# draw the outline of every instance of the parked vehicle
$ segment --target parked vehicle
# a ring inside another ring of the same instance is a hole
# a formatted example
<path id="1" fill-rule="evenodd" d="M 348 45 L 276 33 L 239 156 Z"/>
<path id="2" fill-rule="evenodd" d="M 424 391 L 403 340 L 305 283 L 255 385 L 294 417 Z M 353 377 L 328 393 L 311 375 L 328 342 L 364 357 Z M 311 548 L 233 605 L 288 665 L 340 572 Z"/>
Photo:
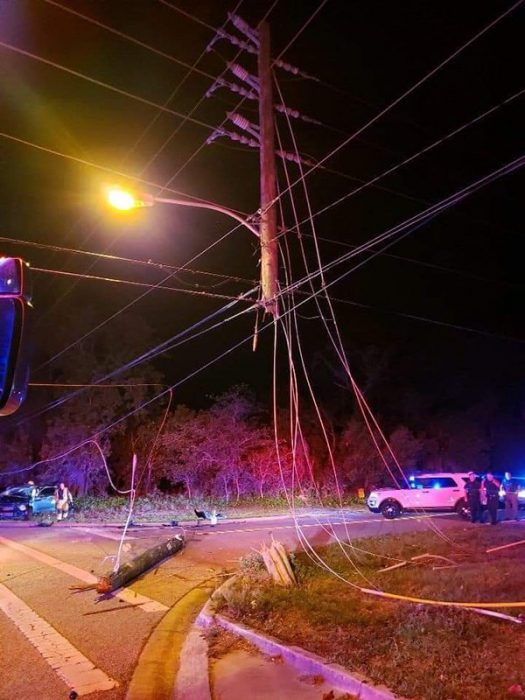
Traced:
<path id="1" fill-rule="evenodd" d="M 468 514 L 468 509 L 465 499 L 464 486 L 468 478 L 468 473 L 434 473 L 430 474 L 422 474 L 409 479 L 410 487 L 393 489 L 389 488 L 374 489 L 369 495 L 367 501 L 368 508 L 375 513 L 380 513 L 389 520 L 398 517 L 402 512 L 423 510 L 428 511 L 455 511 L 459 514 L 464 516 Z"/>
<path id="2" fill-rule="evenodd" d="M 23 485 L 25 486 L 11 487 L 0 493 L 0 518 L 23 519 L 30 520 L 34 515 L 49 514 L 55 514 L 55 486 L 44 486 L 38 487 L 34 485 Z"/>

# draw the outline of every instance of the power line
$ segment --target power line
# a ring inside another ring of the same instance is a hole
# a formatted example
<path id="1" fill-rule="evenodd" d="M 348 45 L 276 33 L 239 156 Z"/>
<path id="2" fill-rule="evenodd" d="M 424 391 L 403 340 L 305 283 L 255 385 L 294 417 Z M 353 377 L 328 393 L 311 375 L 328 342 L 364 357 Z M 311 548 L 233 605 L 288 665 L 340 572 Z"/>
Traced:
<path id="1" fill-rule="evenodd" d="M 48 365 L 81 342 L 92 334 L 100 329 L 122 313 L 126 311 L 144 298 L 156 288 L 163 284 L 173 277 L 175 273 L 170 273 L 162 279 L 155 285 L 149 288 L 133 300 L 107 318 L 68 346 L 57 353 L 51 358 L 39 366 L 36 371 Z M 212 243 L 202 251 L 191 258 L 188 262 L 189 264 L 210 250 L 228 237 L 240 227 L 240 223 L 225 234 L 216 241 Z"/>
<path id="2" fill-rule="evenodd" d="M 479 114 L 470 120 L 437 139 L 430 144 L 369 180 L 353 190 L 340 197 L 336 200 L 322 208 L 312 215 L 316 217 L 344 201 L 350 197 L 360 192 L 367 187 L 373 185 L 385 177 L 395 172 L 399 169 L 442 144 L 471 126 L 479 122 L 499 109 L 510 104 L 515 100 L 521 97 L 525 94 L 525 89 L 520 89 L 514 94 Z M 305 223 L 309 219 L 304 219 L 300 224 Z M 308 175 L 308 171 L 304 176 Z M 486 224 L 486 222 L 480 222 Z"/>
<path id="3" fill-rule="evenodd" d="M 98 27 L 146 50 L 181 66 L 187 68 L 191 72 L 195 73 L 212 80 L 216 80 L 215 76 L 192 65 L 176 57 L 139 40 L 132 36 L 114 28 L 94 18 L 79 12 L 54 0 L 44 0 L 46 3 Z"/>
<path id="4" fill-rule="evenodd" d="M 322 0 L 318 6 L 307 19 L 288 43 L 285 47 L 273 61 L 274 64 L 282 58 L 282 57 L 289 49 L 295 42 L 303 32 L 310 24 L 313 20 L 323 8 L 326 4 L 328 0 Z"/>
<path id="5" fill-rule="evenodd" d="M 139 46 L 162 57 L 188 68 L 187 74 L 183 77 L 159 110 L 157 114 L 150 122 L 131 150 L 134 150 L 143 137 L 155 123 L 158 119 L 164 108 L 171 102 L 178 91 L 191 74 L 195 72 L 214 81 L 218 79 L 214 76 L 196 67 L 206 53 L 206 49 L 202 52 L 195 62 L 191 65 L 151 46 L 100 21 L 65 6 L 53 0 L 43 0 L 47 3 L 73 15 L 85 21 L 93 24 L 121 38 Z M 192 116 L 202 101 L 201 99 L 186 116 L 167 142 L 155 153 L 142 169 L 141 174 L 145 171 L 172 137 Z M 234 10 L 237 10 L 243 0 L 239 0 Z"/>
<path id="6" fill-rule="evenodd" d="M 197 202 L 205 202 L 209 204 L 215 204 L 217 203 L 168 187 L 163 187 L 157 183 L 143 178 L 134 176 L 122 171 L 95 163 L 95 162 L 65 153 L 56 150 L 19 137 L 4 132 L 0 132 L 0 137 L 33 148 L 42 152 L 69 160 L 85 166 L 97 169 L 123 179 L 130 180 L 146 185 L 153 188 L 161 188 L 179 196 L 181 195 L 189 200 L 194 200 Z M 239 210 L 229 207 L 231 210 L 240 215 L 248 217 L 249 215 Z"/>
<path id="7" fill-rule="evenodd" d="M 525 164 L 525 155 L 521 157 L 471 184 L 467 187 L 408 220 L 369 241 L 361 250 L 365 250 L 381 240 L 386 240 L 403 229 L 411 229 L 421 226 L 432 217 L 440 213 L 446 208 L 455 204 L 493 180 L 518 168 Z M 132 369 L 142 362 L 151 359 L 155 356 L 173 347 L 173 337 L 153 350 L 149 351 L 111 373 L 99 379 L 101 383 L 124 371 Z M 356 255 L 355 250 L 331 262 L 315 273 L 309 274 L 301 280 L 289 285 L 282 293 L 289 293 L 345 260 Z M 326 294 L 327 289 L 343 279 L 364 263 L 344 272 L 336 278 L 323 284 L 322 288 L 314 291 L 303 300 L 293 306 L 294 310 L 314 299 L 321 293 Z M 186 379 L 190 378 L 224 356 L 247 342 L 252 337 L 249 336 L 191 374 Z M 231 302 L 226 306 L 190 327 L 177 336 L 184 335 L 237 302 Z M 76 392 L 67 397 L 46 407 L 37 413 L 26 418 L 24 422 L 46 411 L 56 407 L 65 401 L 75 397 Z M 189 339 L 191 339 L 227 322 L 223 321 L 210 328 L 200 331 Z M 133 411 L 117 421 L 117 424 L 131 415 L 137 411 Z M 142 409 L 157 399 L 153 399 L 141 405 Z M 272 321 L 261 327 L 264 329 L 274 325 Z M 288 309 L 284 315 L 289 314 Z M 240 313 L 246 313 L 247 309 Z M 66 348 L 61 354 L 70 348 Z M 233 318 L 240 314 L 236 314 Z"/>
<path id="8" fill-rule="evenodd" d="M 525 164 L 525 155 L 490 173 L 417 215 L 377 236 L 361 247 L 359 252 L 363 252 L 379 242 L 384 242 L 404 230 L 406 235 L 413 230 L 422 226 L 429 220 L 449 207 L 454 205 L 490 182 L 521 167 Z M 315 278 L 352 257 L 358 255 L 355 250 L 332 261 L 313 273 L 308 274 L 300 280 L 288 285 L 280 294 L 290 294 L 305 284 L 310 283 Z M 174 347 L 172 338 L 111 373 L 103 377 L 99 381 L 106 381 L 123 371 L 129 370 L 163 352 Z M 328 282 L 324 282 L 320 290 L 315 290 L 302 301 L 294 305 L 294 310 L 322 294 L 325 295 L 328 288 L 339 282 L 367 262 L 367 259 Z M 218 311 L 179 334 L 183 336 L 225 309 L 238 302 L 238 300 L 227 305 Z M 74 394 L 44 408 L 43 412 L 52 409 L 75 395 Z M 51 359 L 51 361 L 68 350 L 69 346 Z M 198 336 L 217 326 L 197 332 Z M 98 327 L 88 332 L 86 336 L 94 332 Z M 104 325 L 111 317 L 98 326 Z M 270 327 L 271 322 L 262 327 Z M 71 345 L 79 343 L 82 338 Z M 248 309 L 240 313 L 247 313 Z M 372 257 L 379 252 L 375 251 Z M 219 326 L 225 322 L 219 322 Z"/>
<path id="9" fill-rule="evenodd" d="M 145 105 L 185 120 L 211 131 L 214 131 L 216 127 L 200 120 L 157 103 L 128 91 L 69 68 L 63 65 L 28 51 L 15 46 L 6 42 L 0 41 L 0 46 L 6 49 L 56 69 L 77 78 L 138 102 Z"/>
<path id="10" fill-rule="evenodd" d="M 184 125 L 187 120 L 183 120 L 149 159 L 144 165 L 141 171 L 141 175 L 155 161 L 158 156 L 171 141 Z M 166 105 L 171 101 L 180 87 L 190 75 L 190 70 L 170 95 L 165 104 Z M 208 94 L 208 90 L 197 102 L 187 115 L 190 116 L 195 113 L 195 112 L 206 98 Z M 196 60 L 193 65 L 197 65 L 208 52 L 208 47 L 205 47 Z M 236 12 L 244 0 L 238 0 L 233 11 Z M 152 125 L 161 114 L 159 112 L 151 123 Z M 223 71 L 215 80 L 219 80 L 225 72 Z M 222 27 L 226 26 L 229 20 L 228 19 L 223 23 Z"/>
<path id="11" fill-rule="evenodd" d="M 496 339 L 524 344 L 525 338 L 505 335 L 483 329 L 461 325 L 450 322 L 391 309 L 386 309 L 365 303 L 335 297 L 331 296 L 331 299 L 335 302 L 378 312 L 384 314 L 393 315 L 415 321 L 427 323 L 455 330 L 462 331 L 487 337 L 492 337 Z M 298 292 L 304 295 L 305 293 Z"/>
<path id="12" fill-rule="evenodd" d="M 208 143 L 208 138 L 195 149 L 195 150 L 177 170 L 166 182 L 166 187 L 160 190 L 161 194 L 180 174 L 198 155 Z M 261 21 L 264 21 L 271 13 L 279 1 L 280 0 L 275 0 L 270 7 L 265 13 Z M 234 106 L 233 111 L 237 111 L 244 102 L 246 98 L 242 97 L 235 107 Z M 180 9 L 163 0 L 158 0 L 172 9 L 178 11 Z M 222 129 L 227 120 L 226 116 L 219 126 L 218 130 Z M 170 141 L 173 135 L 173 133 L 166 141 L 162 148 Z M 241 48 L 237 53 L 235 57 L 236 59 L 242 52 Z M 219 78 L 226 73 L 226 68 L 219 77 Z M 217 34 L 217 29 L 213 31 Z"/>
<path id="13" fill-rule="evenodd" d="M 167 2 L 167 0 L 158 0 L 158 2 L 166 6 L 172 10 L 180 14 L 215 33 L 217 33 L 217 28 L 208 23 L 192 14 L 186 11 L 175 5 L 171 2 Z"/>
<path id="14" fill-rule="evenodd" d="M 246 303 L 256 304 L 258 299 L 245 297 L 221 294 L 163 286 L 159 286 L 130 280 L 57 270 L 31 267 L 33 271 L 83 279 L 114 284 L 123 284 L 133 286 L 144 287 L 162 291 L 167 291 L 224 300 L 239 300 Z M 520 343 L 525 343 L 524 339 L 499 334 L 481 329 L 470 327 L 390 309 L 386 309 L 362 302 L 332 297 L 332 301 L 364 309 L 369 309 L 381 313 L 395 315 L 409 319 L 438 325 L 449 328 Z M 302 296 L 308 296 L 308 292 L 297 291 L 296 293 Z M 31 384 L 35 386 L 49 386 L 37 384 Z M 63 385 L 67 386 L 77 386 L 75 385 Z M 55 384 L 51 386 L 59 386 Z"/>
<path id="15" fill-rule="evenodd" d="M 373 248 L 377 244 L 390 240 L 399 233 L 423 225 L 442 212 L 462 201 L 475 192 L 498 179 L 519 169 L 525 165 L 525 155 L 522 155 L 512 161 L 471 183 L 465 187 L 406 220 L 371 239 L 357 248 L 335 259 L 324 265 L 322 270 L 307 275 L 302 279 L 285 289 L 280 293 L 288 293 L 296 288 L 347 260 Z M 375 250 L 374 256 L 380 252 Z M 361 265 L 368 261 L 364 261 Z"/>
<path id="16" fill-rule="evenodd" d="M 298 76 L 305 79 L 326 87 L 334 91 L 344 95 L 364 105 L 371 107 L 377 107 L 377 104 L 355 95 L 340 87 L 332 84 L 317 76 L 307 75 L 309 76 L 302 75 Z M 218 29 L 195 15 L 188 12 L 177 6 L 173 2 L 166 0 L 159 0 L 157 1 L 198 24 L 208 29 L 215 34 L 220 34 Z M 279 59 L 291 47 L 291 43 L 286 49 L 281 52 Z M 341 131 L 335 127 L 333 127 L 334 130 Z M 414 125 L 413 121 L 408 123 Z"/>
<path id="17" fill-rule="evenodd" d="M 435 270 L 464 277 L 470 279 L 485 283 L 514 287 L 521 287 L 525 286 L 523 283 L 511 282 L 504 280 L 486 277 L 455 268 L 396 254 L 390 253 L 380 253 L 381 257 L 386 257 Z M 360 246 L 354 245 L 317 235 L 317 239 L 321 241 L 349 249 L 355 249 Z M 300 235 L 311 238 L 313 234 L 303 233 Z"/>
<path id="18" fill-rule="evenodd" d="M 149 387 L 155 386 L 156 387 L 164 387 L 168 385 L 161 383 L 134 383 L 112 384 L 104 384 L 88 383 L 84 384 L 80 383 L 59 383 L 55 382 L 49 383 L 35 382 L 31 382 L 27 385 L 33 388 L 113 388 L 111 389 L 120 388 Z"/>
<path id="19" fill-rule="evenodd" d="M 225 312 L 233 308 L 241 299 L 236 299 L 216 310 L 173 336 L 121 366 L 97 379 L 92 384 L 105 383 L 123 372 L 130 371 L 141 364 L 199 337 L 211 331 L 215 330 L 247 313 L 251 309 L 245 309 L 200 330 L 196 330 Z M 59 406 L 83 393 L 84 388 L 80 388 L 66 396 L 53 402 L 24 418 L 16 424 L 17 427 L 23 423 Z"/>
<path id="20" fill-rule="evenodd" d="M 27 241 L 8 237 L 0 236 L 0 241 L 5 243 L 14 244 L 69 254 L 93 257 L 102 260 L 108 261 L 129 263 L 162 270 L 172 270 L 175 272 L 185 272 L 197 275 L 208 276 L 219 279 L 225 282 L 230 281 L 251 284 L 256 284 L 256 280 L 222 273 L 218 273 L 173 265 L 146 260 L 125 257 L 112 254 L 88 251 L 50 244 L 45 244 L 33 241 Z"/>
<path id="21" fill-rule="evenodd" d="M 62 270 L 56 270 L 31 266 L 31 270 L 38 272 L 93 281 L 115 284 L 122 284 L 130 286 L 145 288 L 151 291 L 156 290 L 167 291 L 209 298 L 227 300 L 236 300 L 240 299 L 240 295 L 235 296 L 209 292 L 202 290 L 178 288 L 174 287 L 166 286 L 162 284 L 156 284 L 103 276 L 93 275 L 85 273 L 79 273 Z M 256 303 L 257 299 L 244 298 L 241 300 L 251 303 Z"/>
<path id="22" fill-rule="evenodd" d="M 415 91 L 455 58 L 521 5 L 525 0 L 518 0 L 509 8 L 499 15 L 482 29 L 469 39 L 442 61 L 391 102 L 378 113 L 331 151 L 313 166 L 308 169 L 304 174 L 289 185 L 279 196 L 282 196 L 308 176 L 350 143 L 354 139 L 394 108 Z"/>

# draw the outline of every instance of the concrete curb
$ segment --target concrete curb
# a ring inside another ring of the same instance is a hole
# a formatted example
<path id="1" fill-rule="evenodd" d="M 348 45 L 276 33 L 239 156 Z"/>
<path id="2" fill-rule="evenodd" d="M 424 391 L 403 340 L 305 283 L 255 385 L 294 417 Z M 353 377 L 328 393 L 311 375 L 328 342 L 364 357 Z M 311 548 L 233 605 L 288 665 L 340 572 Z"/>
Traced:
<path id="1" fill-rule="evenodd" d="M 211 700 L 208 653 L 208 643 L 202 634 L 202 630 L 194 622 L 183 645 L 180 655 L 178 672 L 176 678 L 174 696 L 174 700 Z"/>
<path id="2" fill-rule="evenodd" d="M 182 664 L 187 662 L 188 657 L 183 655 L 187 644 L 187 638 L 193 628 L 194 621 L 203 604 L 208 599 L 212 589 L 203 582 L 194 588 L 189 590 L 166 614 L 152 632 L 139 657 L 126 694 L 126 700 L 173 700 L 174 696 L 178 700 L 209 700 L 209 695 L 174 695 L 174 687 L 180 673 Z M 204 679 L 208 680 L 207 657 L 206 648 Z M 202 650 L 200 650 L 196 660 L 202 665 Z M 191 673 L 195 674 L 195 666 Z"/>
<path id="3" fill-rule="evenodd" d="M 251 643 L 263 653 L 272 656 L 281 656 L 283 661 L 304 675 L 321 675 L 325 681 L 341 690 L 355 695 L 361 700 L 406 700 L 402 696 L 395 694 L 386 687 L 381 685 L 375 685 L 362 674 L 349 672 L 340 665 L 327 663 L 323 658 L 299 647 L 291 647 L 287 646 L 275 638 L 256 631 L 241 623 L 235 623 L 213 611 L 213 598 L 232 585 L 235 576 L 214 593 L 197 617 L 195 624 L 204 629 L 216 624 Z"/>

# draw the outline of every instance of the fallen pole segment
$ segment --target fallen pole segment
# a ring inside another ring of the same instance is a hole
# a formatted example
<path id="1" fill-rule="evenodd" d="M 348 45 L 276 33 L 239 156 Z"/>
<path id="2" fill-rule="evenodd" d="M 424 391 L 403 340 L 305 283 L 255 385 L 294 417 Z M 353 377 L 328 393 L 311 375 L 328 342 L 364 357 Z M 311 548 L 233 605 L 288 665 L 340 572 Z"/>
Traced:
<path id="1" fill-rule="evenodd" d="M 125 586 L 140 575 L 165 559 L 179 552 L 184 546 L 184 540 L 182 535 L 177 535 L 167 541 L 147 550 L 135 558 L 119 567 L 117 571 L 100 578 L 96 585 L 96 591 L 100 594 L 106 594 Z"/>

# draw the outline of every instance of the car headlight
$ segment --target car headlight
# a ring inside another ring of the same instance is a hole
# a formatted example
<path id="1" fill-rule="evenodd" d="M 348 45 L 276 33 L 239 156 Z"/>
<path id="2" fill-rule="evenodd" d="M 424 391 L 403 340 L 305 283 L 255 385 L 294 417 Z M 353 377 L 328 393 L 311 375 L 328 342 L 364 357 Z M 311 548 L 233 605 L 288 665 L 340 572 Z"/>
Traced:
<path id="1" fill-rule="evenodd" d="M 21 511 L 25 511 L 27 509 L 26 505 L 22 504 L 18 506 L 18 509 Z"/>

